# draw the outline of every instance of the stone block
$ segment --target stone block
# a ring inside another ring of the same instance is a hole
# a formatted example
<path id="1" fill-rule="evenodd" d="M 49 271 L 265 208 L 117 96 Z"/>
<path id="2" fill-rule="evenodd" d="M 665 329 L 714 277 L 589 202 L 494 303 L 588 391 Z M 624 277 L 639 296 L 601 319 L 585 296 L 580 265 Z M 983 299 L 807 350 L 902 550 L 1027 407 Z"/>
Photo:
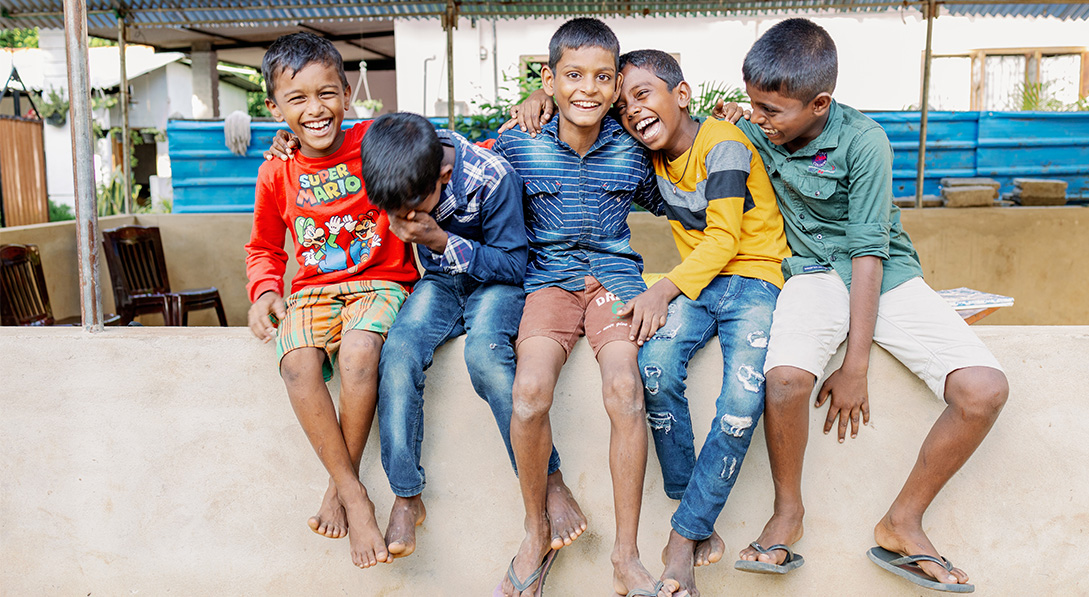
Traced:
<path id="1" fill-rule="evenodd" d="M 997 190 L 990 186 L 953 186 L 943 188 L 942 193 L 943 202 L 946 207 L 969 207 L 992 206 L 997 196 Z"/>
<path id="2" fill-rule="evenodd" d="M 957 178 L 947 177 L 940 179 L 940 185 L 944 188 L 956 186 L 960 187 L 967 186 L 986 186 L 993 187 L 997 193 L 1000 188 L 1001 184 L 994 179 L 985 177 L 965 177 Z"/>
<path id="3" fill-rule="evenodd" d="M 924 208 L 935 207 L 941 207 L 944 205 L 941 197 L 934 195 L 923 195 L 922 199 Z M 895 197 L 893 201 L 895 206 L 902 208 L 913 208 L 916 204 L 916 200 L 914 196 L 909 197 Z"/>
<path id="4" fill-rule="evenodd" d="M 1013 198 L 1022 205 L 1031 206 L 1041 206 L 1062 205 L 1066 204 L 1066 196 L 1067 182 L 1056 179 L 1014 178 L 1015 190 Z"/>

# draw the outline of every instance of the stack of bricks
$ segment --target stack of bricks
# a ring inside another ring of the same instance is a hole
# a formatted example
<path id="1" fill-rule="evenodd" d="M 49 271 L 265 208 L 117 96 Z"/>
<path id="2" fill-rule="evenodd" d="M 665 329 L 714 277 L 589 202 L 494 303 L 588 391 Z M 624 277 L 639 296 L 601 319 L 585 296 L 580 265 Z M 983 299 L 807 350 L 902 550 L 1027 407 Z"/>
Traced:
<path id="1" fill-rule="evenodd" d="M 993 206 L 999 195 L 1000 183 L 990 178 L 974 177 L 970 178 L 942 178 L 940 182 L 942 189 L 942 196 L 943 204 L 947 207 L 964 207 Z"/>
<path id="2" fill-rule="evenodd" d="M 1060 180 L 1054 179 L 1014 178 L 1015 191 L 1010 197 L 1022 206 L 1046 206 L 1065 205 L 1066 199 L 1067 182 Z"/>

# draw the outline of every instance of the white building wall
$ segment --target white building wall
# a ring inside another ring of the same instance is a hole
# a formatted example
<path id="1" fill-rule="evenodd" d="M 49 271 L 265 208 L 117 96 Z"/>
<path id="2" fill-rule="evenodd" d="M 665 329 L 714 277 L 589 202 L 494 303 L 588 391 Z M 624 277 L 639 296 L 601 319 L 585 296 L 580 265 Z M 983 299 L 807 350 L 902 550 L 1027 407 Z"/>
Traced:
<path id="1" fill-rule="evenodd" d="M 916 108 L 919 102 L 926 23 L 915 10 L 849 15 L 815 13 L 807 16 L 827 29 L 837 43 L 841 70 L 835 98 L 854 107 L 871 110 L 896 110 Z M 745 54 L 759 35 L 787 16 L 722 18 L 682 17 L 602 19 L 617 33 L 622 51 L 651 47 L 678 54 L 687 79 L 695 86 L 704 81 L 722 81 L 734 86 L 742 86 L 741 65 Z M 501 88 L 503 73 L 514 76 L 521 56 L 547 54 L 548 39 L 564 19 L 533 19 L 497 21 L 498 53 L 492 57 L 491 22 L 478 20 L 475 28 L 468 19 L 461 19 L 454 35 L 455 100 L 494 99 L 493 59 L 498 59 Z M 934 53 L 961 53 L 980 48 L 1089 46 L 1089 22 L 1038 18 L 966 17 L 942 15 L 934 23 L 933 43 Z M 445 61 L 445 34 L 436 20 L 396 20 L 395 26 L 398 102 L 400 109 L 436 115 L 435 101 L 447 97 Z M 966 99 L 969 81 L 959 71 L 937 74 L 931 85 L 950 90 L 947 94 Z M 436 59 L 427 63 L 426 87 L 423 72 L 424 60 L 432 55 Z M 426 93 L 428 107 L 421 104 Z M 488 52 L 482 61 L 481 48 Z"/>
<path id="2" fill-rule="evenodd" d="M 43 127 L 43 140 L 46 159 L 46 181 L 49 199 L 58 205 L 63 204 L 75 207 L 71 121 L 69 118 L 64 125 L 58 127 L 47 124 Z M 39 48 L 44 51 L 44 62 L 42 66 L 44 73 L 43 85 L 45 89 L 55 88 L 68 98 L 67 56 L 63 29 L 53 29 L 41 28 L 39 32 Z"/>

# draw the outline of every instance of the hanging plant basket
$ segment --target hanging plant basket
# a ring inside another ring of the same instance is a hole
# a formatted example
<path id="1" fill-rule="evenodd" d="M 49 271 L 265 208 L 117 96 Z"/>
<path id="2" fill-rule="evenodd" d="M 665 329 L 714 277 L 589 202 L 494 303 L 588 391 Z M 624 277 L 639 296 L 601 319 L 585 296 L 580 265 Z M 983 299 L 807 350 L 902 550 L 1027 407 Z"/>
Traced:
<path id="1" fill-rule="evenodd" d="M 66 113 L 62 112 L 56 112 L 46 117 L 46 122 L 53 126 L 59 127 L 64 125 L 66 121 Z"/>

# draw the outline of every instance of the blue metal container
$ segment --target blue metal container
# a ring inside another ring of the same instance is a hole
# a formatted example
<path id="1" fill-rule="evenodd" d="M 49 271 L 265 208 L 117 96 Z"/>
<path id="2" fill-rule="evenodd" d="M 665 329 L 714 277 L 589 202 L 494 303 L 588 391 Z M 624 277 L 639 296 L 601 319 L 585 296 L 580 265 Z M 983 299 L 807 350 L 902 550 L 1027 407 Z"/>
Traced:
<path id="1" fill-rule="evenodd" d="M 925 194 L 939 194 L 939 179 L 946 177 L 992 177 L 1002 184 L 1001 193 L 1012 192 L 1014 177 L 1056 178 L 1068 181 L 1068 198 L 1089 200 L 1089 112 L 931 112 L 928 116 L 928 133 L 924 190 Z M 287 127 L 276 122 L 255 122 L 251 124 L 251 144 L 245 156 L 235 156 L 225 147 L 222 120 L 171 120 L 167 126 L 174 191 L 174 211 L 178 213 L 252 212 L 258 169 L 276 131 Z M 894 150 L 893 174 L 894 196 L 915 197 L 920 114 L 916 112 L 874 112 L 867 114 L 885 129 Z M 446 118 L 429 118 L 436 127 L 445 127 Z M 352 120 L 344 123 L 347 128 L 358 121 Z"/>

